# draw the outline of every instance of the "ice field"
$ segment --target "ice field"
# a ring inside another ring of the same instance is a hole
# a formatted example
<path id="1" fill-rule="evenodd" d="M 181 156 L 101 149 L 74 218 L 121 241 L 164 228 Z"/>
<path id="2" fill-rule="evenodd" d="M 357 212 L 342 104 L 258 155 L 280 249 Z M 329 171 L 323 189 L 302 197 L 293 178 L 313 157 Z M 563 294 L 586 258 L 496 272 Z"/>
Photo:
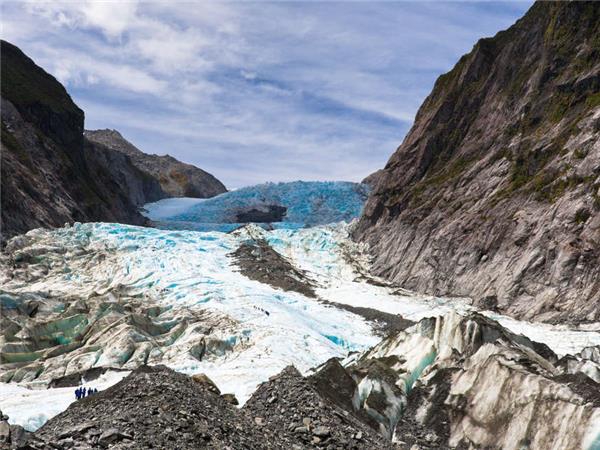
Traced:
<path id="1" fill-rule="evenodd" d="M 349 226 L 343 223 L 309 228 L 265 230 L 255 226 L 248 226 L 232 233 L 163 230 L 114 224 L 90 223 L 54 230 L 34 230 L 25 235 L 26 248 L 35 249 L 39 258 L 48 258 L 51 269 L 46 275 L 28 283 L 3 280 L 3 287 L 13 292 L 26 293 L 45 291 L 57 296 L 76 292 L 82 296 L 125 288 L 130 295 L 145 295 L 149 300 L 172 310 L 207 311 L 214 313 L 216 331 L 223 340 L 230 340 L 232 350 L 200 361 L 188 354 L 189 342 L 199 337 L 192 332 L 183 334 L 165 350 L 161 362 L 177 370 L 190 374 L 204 372 L 225 392 L 234 393 L 243 404 L 258 385 L 291 363 L 304 372 L 332 357 L 346 357 L 349 352 L 367 350 L 380 340 L 370 323 L 361 316 L 335 306 L 339 304 L 367 307 L 417 320 L 455 310 L 460 313 L 471 309 L 468 299 L 438 298 L 413 294 L 391 287 L 372 284 L 364 276 L 368 271 L 368 260 L 362 247 L 349 239 Z M 230 255 L 241 243 L 261 238 L 296 267 L 304 271 L 316 286 L 317 299 L 248 279 L 239 272 Z M 4 384 L 0 386 L 0 408 L 11 417 L 11 421 L 33 429 L 74 401 L 73 388 L 45 389 L 37 383 Z M 575 353 L 587 346 L 600 345 L 600 333 L 521 321 L 485 312 L 511 330 L 548 345 L 558 354 Z M 99 361 L 109 365 L 114 364 L 121 350 L 115 342 L 115 348 L 107 349 Z M 119 380 L 121 375 L 108 373 L 101 387 Z"/>

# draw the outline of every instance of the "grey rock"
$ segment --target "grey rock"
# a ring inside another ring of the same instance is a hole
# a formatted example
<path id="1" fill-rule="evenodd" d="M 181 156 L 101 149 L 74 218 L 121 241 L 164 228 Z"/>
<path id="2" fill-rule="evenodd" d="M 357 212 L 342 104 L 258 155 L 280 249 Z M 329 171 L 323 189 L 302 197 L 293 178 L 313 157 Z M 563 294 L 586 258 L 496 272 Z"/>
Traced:
<path id="1" fill-rule="evenodd" d="M 596 4 L 577 2 L 536 2 L 519 22 L 493 38 L 482 39 L 448 73 L 441 76 L 417 114 L 414 125 L 379 175 L 354 233 L 355 239 L 368 243 L 373 257 L 373 272 L 405 288 L 429 294 L 444 296 L 497 297 L 499 311 L 521 318 L 555 322 L 592 322 L 600 320 L 600 252 L 600 197 L 596 194 L 600 185 L 600 118 L 597 104 L 590 100 L 598 91 L 598 68 L 591 63 L 594 46 L 586 43 L 599 33 L 600 9 Z M 559 50 L 560 58 L 545 57 Z M 561 23 L 557 29 L 548 24 Z"/>
<path id="2" fill-rule="evenodd" d="M 37 227 L 61 227 L 65 222 L 88 221 L 120 222 L 140 225 L 146 223 L 146 219 L 137 212 L 137 208 L 113 181 L 111 174 L 94 160 L 87 160 L 84 148 L 83 127 L 84 115 L 57 80 L 39 67 L 16 47 L 5 41 L 1 41 L 3 75 L 1 107 L 2 133 L 1 170 L 0 178 L 2 194 L 0 211 L 1 231 L 0 241 Z"/>
<path id="3" fill-rule="evenodd" d="M 233 405 L 238 405 L 239 403 L 237 399 L 234 394 L 228 393 L 224 394 L 222 394 L 222 398 L 229 403 Z"/>
<path id="4" fill-rule="evenodd" d="M 10 427 L 7 421 L 0 421 L 0 442 L 5 443 L 11 442 L 10 441 Z"/>
<path id="5" fill-rule="evenodd" d="M 207 198 L 226 192 L 225 186 L 212 175 L 192 165 L 183 163 L 168 155 L 152 155 L 142 152 L 124 138 L 117 130 L 85 130 L 85 136 L 90 142 L 103 146 L 113 151 L 118 152 L 130 158 L 134 166 L 151 178 L 157 181 L 162 192 L 162 197 L 188 197 Z M 145 202 L 154 200 L 146 199 Z"/>
<path id="6" fill-rule="evenodd" d="M 318 426 L 314 428 L 315 429 L 311 432 L 315 435 L 321 437 L 328 437 L 331 433 L 330 429 L 328 427 L 322 426 Z"/>
<path id="7" fill-rule="evenodd" d="M 110 428 L 101 434 L 98 440 L 98 444 L 102 446 L 107 446 L 110 444 L 126 439 L 131 440 L 132 438 L 131 436 L 120 431 L 114 428 Z M 165 433 L 170 433 L 169 428 L 165 429 Z"/>
<path id="8" fill-rule="evenodd" d="M 368 185 L 371 189 L 375 188 L 379 180 L 383 173 L 383 169 L 379 169 L 363 179 L 361 183 Z"/>

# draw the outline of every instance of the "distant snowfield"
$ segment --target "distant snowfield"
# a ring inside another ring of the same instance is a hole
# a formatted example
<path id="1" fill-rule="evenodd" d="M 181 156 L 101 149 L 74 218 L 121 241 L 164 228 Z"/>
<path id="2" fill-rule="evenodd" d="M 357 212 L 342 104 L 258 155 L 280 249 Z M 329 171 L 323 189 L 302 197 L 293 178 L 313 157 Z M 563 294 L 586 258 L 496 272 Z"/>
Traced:
<path id="1" fill-rule="evenodd" d="M 171 229 L 185 229 L 201 231 L 228 231 L 235 228 L 229 224 L 240 224 L 238 214 L 250 211 L 268 211 L 270 206 L 283 207 L 285 213 L 280 221 L 273 221 L 274 228 L 299 228 L 353 220 L 359 216 L 367 196 L 369 188 L 365 184 L 339 181 L 319 182 L 294 181 L 296 182 L 268 183 L 246 187 L 234 191 L 230 191 L 209 199 L 179 198 L 166 199 L 144 205 L 142 213 L 152 221 L 160 222 L 159 227 Z"/>
<path id="2" fill-rule="evenodd" d="M 345 357 L 349 352 L 366 350 L 380 341 L 370 323 L 360 316 L 294 292 L 285 292 L 247 278 L 240 274 L 228 255 L 247 239 L 260 236 L 297 267 L 305 270 L 317 285 L 317 296 L 329 302 L 373 308 L 414 320 L 443 314 L 453 309 L 462 313 L 472 308 L 466 299 L 448 299 L 417 295 L 366 282 L 359 273 L 368 273 L 368 261 L 361 246 L 349 240 L 348 224 L 267 231 L 252 226 L 234 233 L 174 231 L 110 224 L 80 224 L 52 231 L 38 230 L 28 233 L 42 245 L 51 243 L 55 246 L 74 247 L 83 245 L 86 249 L 106 251 L 112 257 L 95 265 L 83 264 L 80 257 L 71 259 L 65 256 L 70 272 L 56 271 L 40 281 L 18 287 L 22 293 L 45 289 L 57 293 L 105 291 L 116 286 L 126 286 L 133 291 L 158 293 L 162 305 L 195 310 L 209 310 L 232 319 L 237 327 L 222 331 L 238 344 L 233 352 L 199 361 L 177 347 L 185 348 L 186 340 L 198 337 L 182 335 L 163 362 L 174 369 L 189 374 L 205 372 L 222 391 L 234 393 L 243 404 L 258 385 L 291 363 L 304 372 L 332 357 Z M 67 407 L 74 399 L 73 388 L 34 390 L 12 384 L 0 384 L 0 409 L 10 416 L 10 421 L 34 429 Z M 575 353 L 587 346 L 600 344 L 600 333 L 520 321 L 488 312 L 484 312 L 511 330 L 548 345 L 558 354 Z M 109 374 L 93 385 L 102 389 L 118 381 L 123 374 Z"/>

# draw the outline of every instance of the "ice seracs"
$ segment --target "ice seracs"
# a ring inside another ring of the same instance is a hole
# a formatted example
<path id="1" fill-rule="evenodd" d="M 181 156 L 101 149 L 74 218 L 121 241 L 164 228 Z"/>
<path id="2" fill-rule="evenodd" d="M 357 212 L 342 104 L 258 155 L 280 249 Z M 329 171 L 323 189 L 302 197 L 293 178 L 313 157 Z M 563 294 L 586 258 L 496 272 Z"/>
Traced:
<path id="1" fill-rule="evenodd" d="M 179 199 L 167 199 L 145 205 L 145 215 L 162 228 L 208 231 L 212 230 L 229 231 L 245 223 L 259 223 L 278 228 L 297 228 L 334 223 L 344 221 L 349 222 L 360 215 L 369 190 L 368 185 L 349 182 L 296 181 L 284 183 L 268 183 L 246 187 L 219 195 L 211 199 L 203 200 L 183 198 Z"/>

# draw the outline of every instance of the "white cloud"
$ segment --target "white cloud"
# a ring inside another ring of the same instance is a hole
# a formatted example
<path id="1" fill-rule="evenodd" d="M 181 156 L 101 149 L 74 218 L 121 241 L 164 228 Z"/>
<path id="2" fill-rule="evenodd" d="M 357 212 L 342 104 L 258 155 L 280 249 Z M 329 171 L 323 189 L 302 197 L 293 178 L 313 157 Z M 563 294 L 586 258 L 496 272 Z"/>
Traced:
<path id="1" fill-rule="evenodd" d="M 119 39 L 136 17 L 137 1 L 133 0 L 121 1 L 100 1 L 88 0 L 86 1 L 56 2 L 30 2 L 24 3 L 31 14 L 43 16 L 54 26 L 67 27 L 72 29 L 81 28 L 97 29 L 110 39 Z"/>
<path id="2" fill-rule="evenodd" d="M 2 36 L 20 46 L 36 62 L 57 77 L 86 112 L 86 126 L 118 128 L 143 150 L 153 153 L 168 153 L 208 169 L 232 187 L 269 180 L 312 179 L 360 179 L 383 165 L 401 140 L 437 75 L 450 69 L 459 56 L 470 49 L 477 39 L 510 25 L 529 4 L 496 4 L 489 9 L 473 3 L 374 2 L 340 3 L 128 1 L 93 1 L 71 2 L 2 2 Z"/>

